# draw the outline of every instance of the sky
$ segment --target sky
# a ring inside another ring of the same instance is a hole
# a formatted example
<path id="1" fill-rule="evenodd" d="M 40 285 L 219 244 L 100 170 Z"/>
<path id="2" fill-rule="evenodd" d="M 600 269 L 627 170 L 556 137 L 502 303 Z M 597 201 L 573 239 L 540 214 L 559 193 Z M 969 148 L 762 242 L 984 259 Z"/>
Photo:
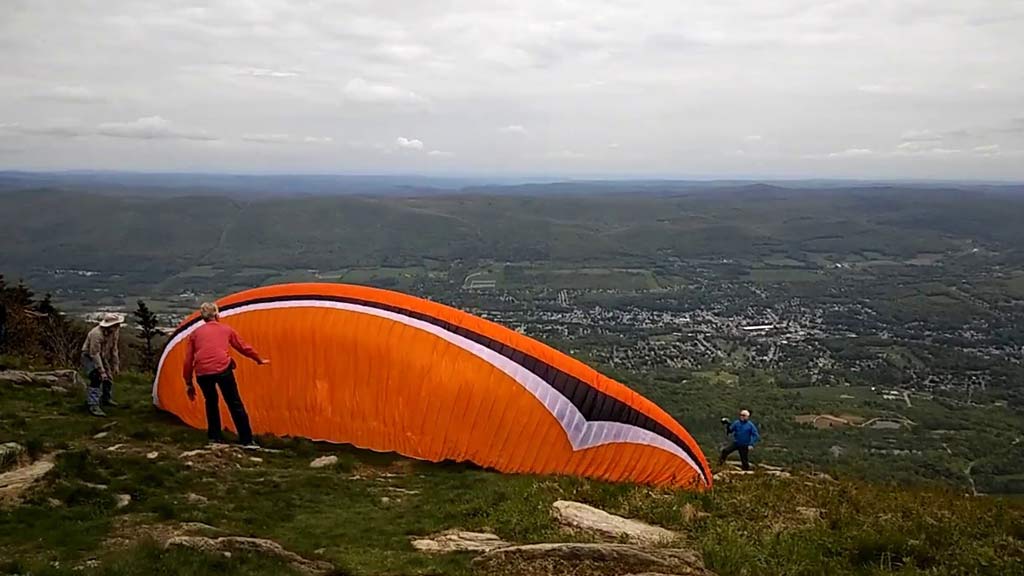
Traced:
<path id="1" fill-rule="evenodd" d="M 1024 2 L 1013 0 L 723 0 L 709 1 L 483 0 L 251 0 L 184 2 L 169 0 L 3 0 L 0 32 L 0 169 L 77 169 L 270 173 L 393 173 L 723 178 L 882 178 L 1024 180 Z"/>

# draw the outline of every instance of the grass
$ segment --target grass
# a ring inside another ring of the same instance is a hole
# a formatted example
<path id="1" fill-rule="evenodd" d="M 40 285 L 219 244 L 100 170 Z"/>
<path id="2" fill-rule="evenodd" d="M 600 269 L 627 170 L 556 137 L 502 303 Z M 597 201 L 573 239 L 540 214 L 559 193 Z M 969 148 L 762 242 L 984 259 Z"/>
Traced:
<path id="1" fill-rule="evenodd" d="M 58 452 L 55 467 L 20 506 L 0 510 L 0 572 L 43 574 L 290 574 L 292 569 L 271 559 L 245 554 L 225 556 L 181 550 L 164 550 L 144 534 L 149 526 L 201 521 L 229 534 L 269 538 L 302 556 L 330 561 L 338 574 L 471 574 L 470 554 L 424 555 L 411 548 L 410 538 L 452 528 L 493 531 L 504 539 L 522 543 L 588 539 L 561 533 L 550 516 L 550 504 L 559 499 L 575 500 L 682 532 L 688 544 L 703 553 L 707 565 L 720 574 L 762 574 L 1013 573 L 1024 559 L 1024 504 L 1010 499 L 968 498 L 950 489 L 902 489 L 841 478 L 838 482 L 813 481 L 801 476 L 783 480 L 761 474 L 718 484 L 712 492 L 701 494 L 630 485 L 615 485 L 572 478 L 498 474 L 464 464 L 413 462 L 397 456 L 291 438 L 262 438 L 264 445 L 279 451 L 259 453 L 260 463 L 230 452 L 191 467 L 176 454 L 202 446 L 205 435 L 150 407 L 148 379 L 130 375 L 117 383 L 117 398 L 128 403 L 105 421 L 87 416 L 80 398 L 29 388 L 0 387 L 0 441 L 34 442 L 40 452 Z M 326 453 L 339 455 L 338 466 L 310 469 L 309 460 Z M 821 519 L 809 519 L 798 512 L 801 507 L 821 509 Z M 118 510 L 114 496 L 131 494 L 131 504 Z M 204 506 L 189 502 L 189 493 L 208 499 Z M 93 438 L 105 425 L 115 421 L 102 439 Z M 120 549 L 110 542 L 138 537 Z M 155 460 L 145 457 L 151 450 L 161 453 Z"/>

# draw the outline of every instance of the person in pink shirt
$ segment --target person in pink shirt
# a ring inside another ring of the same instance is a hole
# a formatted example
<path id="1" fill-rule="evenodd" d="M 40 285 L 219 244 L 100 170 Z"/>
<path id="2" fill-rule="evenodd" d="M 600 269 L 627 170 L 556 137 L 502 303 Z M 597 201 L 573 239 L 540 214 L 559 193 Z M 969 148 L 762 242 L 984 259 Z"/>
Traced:
<path id="1" fill-rule="evenodd" d="M 196 394 L 192 379 L 194 373 L 204 398 L 209 442 L 214 443 L 223 443 L 219 406 L 218 386 L 237 430 L 239 443 L 245 448 L 258 448 L 253 439 L 249 420 L 234 375 L 235 364 L 230 354 L 231 347 L 260 365 L 269 364 L 269 360 L 261 358 L 255 350 L 241 339 L 233 328 L 219 322 L 219 310 L 215 303 L 203 303 L 199 311 L 205 323 L 191 333 L 188 339 L 183 374 L 189 399 L 194 401 Z"/>

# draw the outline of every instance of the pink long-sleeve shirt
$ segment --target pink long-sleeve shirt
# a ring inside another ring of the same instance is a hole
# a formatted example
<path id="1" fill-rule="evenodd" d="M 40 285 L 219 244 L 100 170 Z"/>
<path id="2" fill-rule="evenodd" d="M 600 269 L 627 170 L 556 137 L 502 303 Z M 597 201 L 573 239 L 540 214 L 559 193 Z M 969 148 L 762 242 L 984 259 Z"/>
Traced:
<path id="1" fill-rule="evenodd" d="M 183 371 L 184 380 L 191 381 L 193 370 L 197 376 L 215 374 L 225 371 L 231 363 L 230 348 L 234 348 L 242 354 L 258 363 L 262 362 L 261 358 L 253 348 L 242 340 L 232 328 L 215 320 L 206 322 L 189 335 Z"/>

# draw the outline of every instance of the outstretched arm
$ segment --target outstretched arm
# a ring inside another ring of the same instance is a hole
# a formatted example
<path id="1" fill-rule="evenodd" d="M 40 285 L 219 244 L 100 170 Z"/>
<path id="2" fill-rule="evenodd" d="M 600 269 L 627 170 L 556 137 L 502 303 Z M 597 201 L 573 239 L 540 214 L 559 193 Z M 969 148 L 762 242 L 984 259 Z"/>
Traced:
<path id="1" fill-rule="evenodd" d="M 232 346 L 242 354 L 256 362 L 258 364 L 263 364 L 265 362 L 254 349 L 243 340 L 242 341 L 241 337 L 232 329 L 229 341 Z"/>

